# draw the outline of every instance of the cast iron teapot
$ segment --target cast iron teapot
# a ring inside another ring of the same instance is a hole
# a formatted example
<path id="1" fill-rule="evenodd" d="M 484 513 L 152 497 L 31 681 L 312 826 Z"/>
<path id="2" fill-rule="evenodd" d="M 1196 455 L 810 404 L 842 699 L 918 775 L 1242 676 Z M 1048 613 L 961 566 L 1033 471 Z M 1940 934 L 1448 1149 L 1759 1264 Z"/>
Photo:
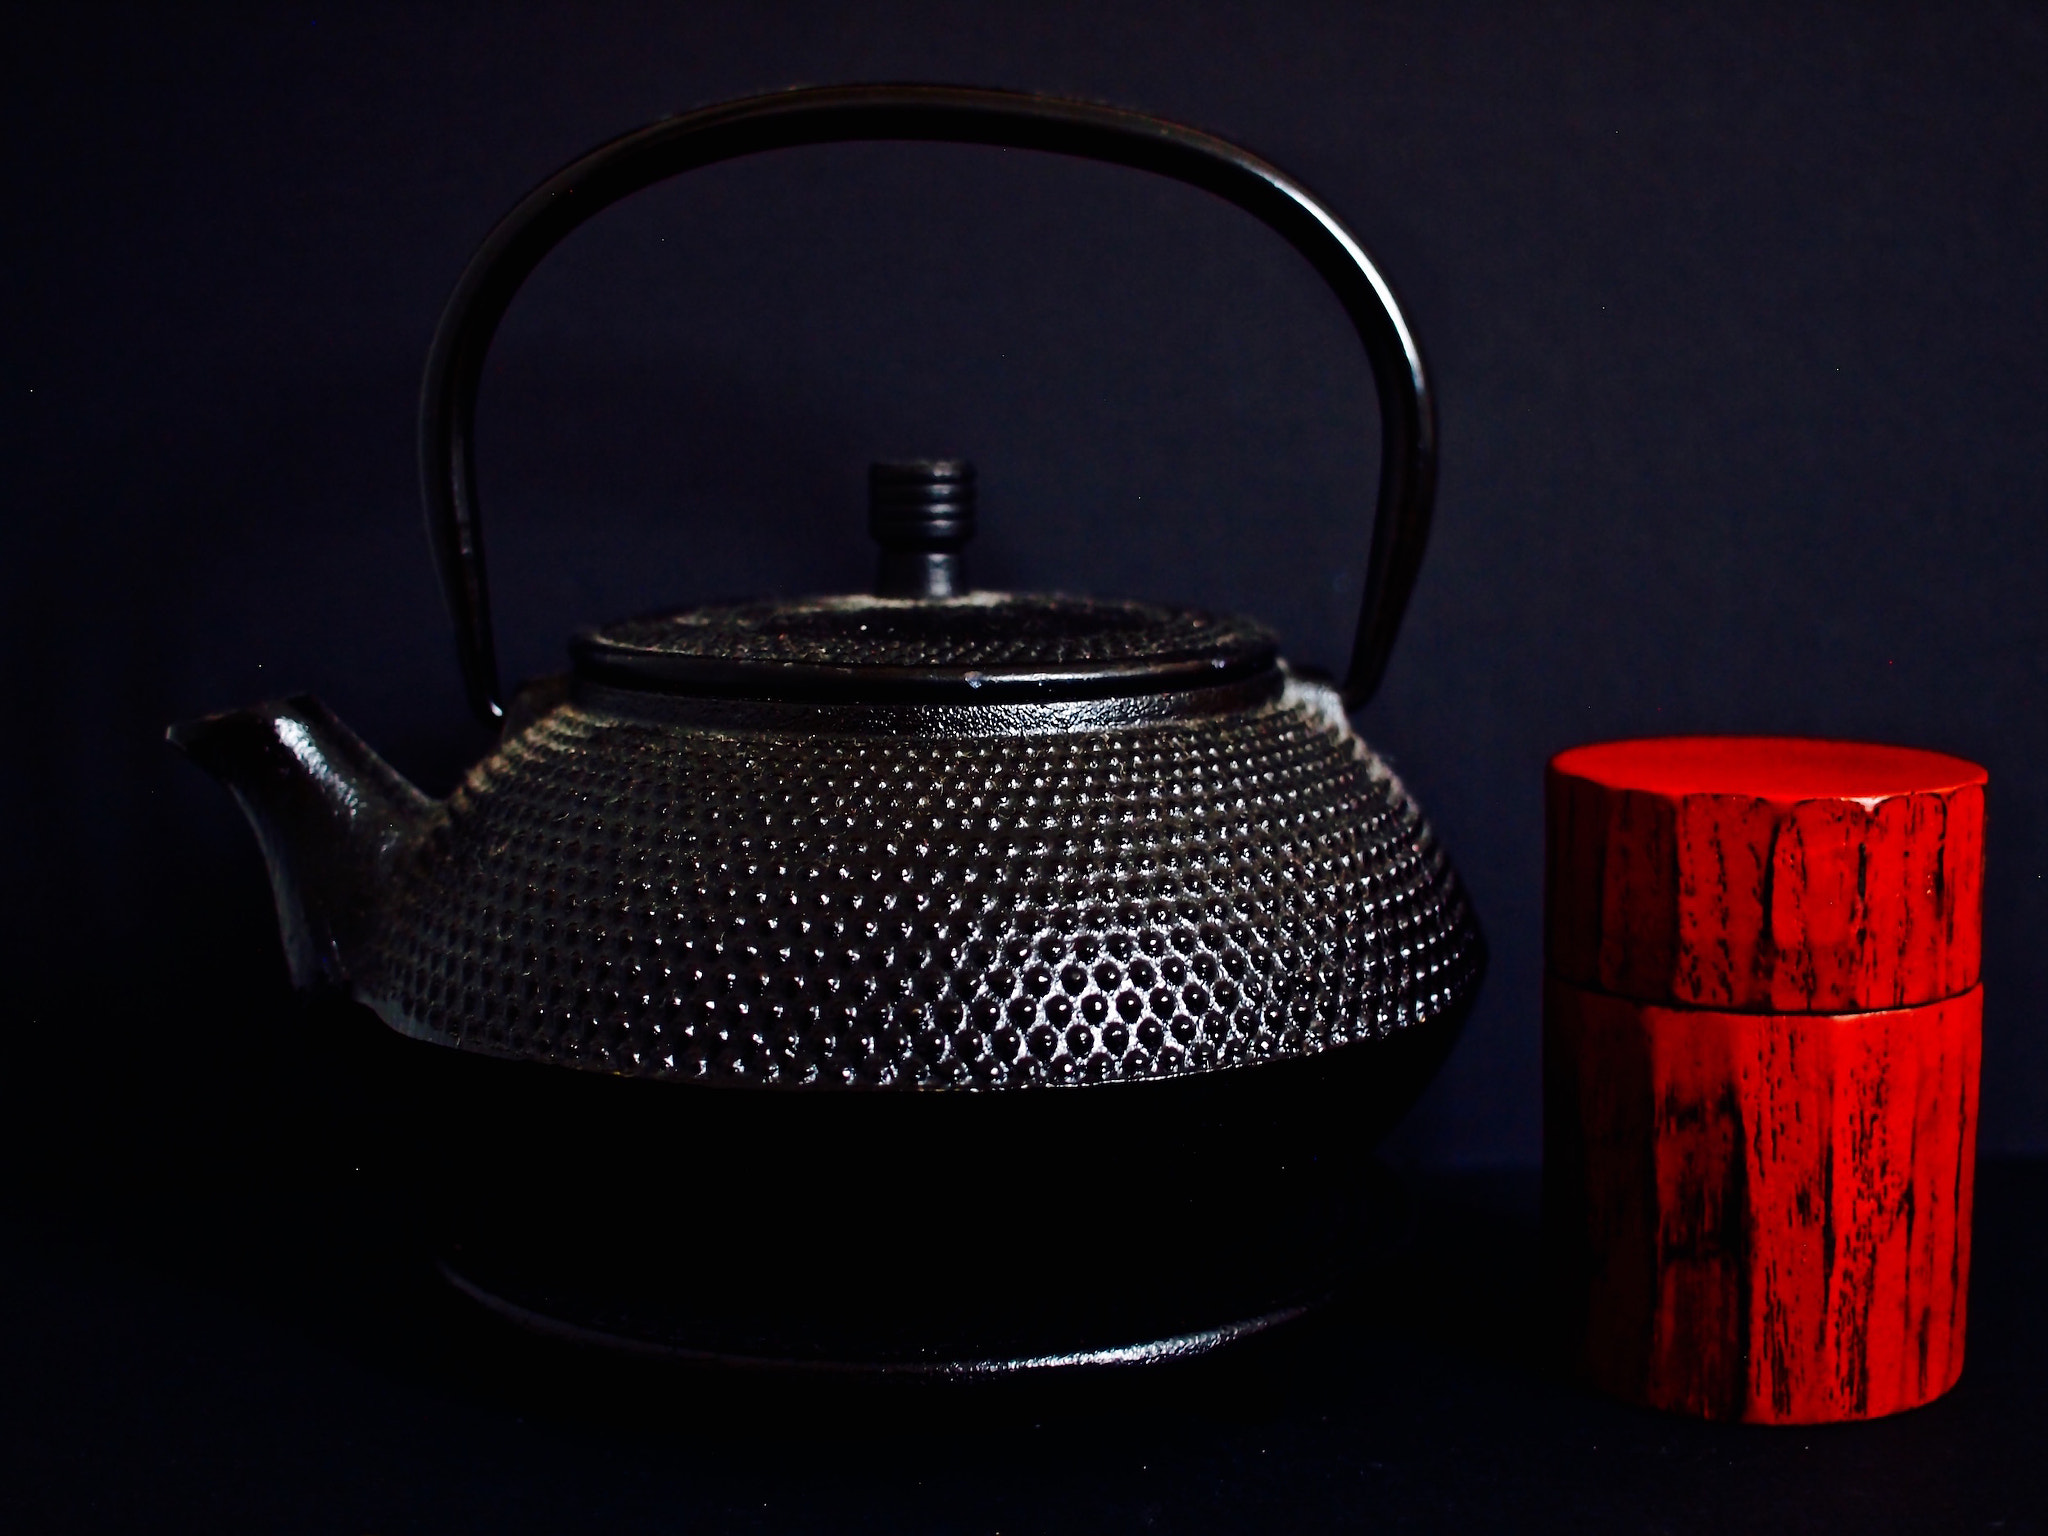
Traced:
<path id="1" fill-rule="evenodd" d="M 948 1370 L 1165 1357 L 1197 1351 L 1295 1312 L 1328 1288 L 1363 1153 L 1435 1071 L 1481 978 L 1483 945 L 1457 879 L 1410 796 L 1348 723 L 1379 681 L 1424 550 L 1434 479 L 1433 420 L 1418 350 L 1384 280 L 1336 218 L 1284 173 L 1213 136 L 1107 107 L 964 88 L 885 86 L 786 91 L 673 117 L 598 148 L 539 186 L 491 232 L 448 303 L 425 370 L 420 441 L 426 511 L 474 708 L 503 729 L 499 747 L 443 802 L 421 794 L 307 696 L 175 726 L 171 739 L 233 789 L 263 842 L 294 982 L 367 1005 L 446 1091 L 428 1107 L 444 1138 L 421 1162 L 450 1183 L 449 1274 L 474 1295 L 531 1324 L 690 1356 Z M 1140 602 L 973 591 L 963 565 L 975 518 L 975 472 L 958 459 L 874 465 L 869 520 L 882 551 L 875 593 L 712 607 L 604 625 L 571 641 L 572 672 L 506 699 L 497 679 L 472 450 L 473 409 L 486 348 L 524 277 L 582 221 L 659 178 L 770 148 L 861 139 L 933 140 L 1042 149 L 1151 170 L 1209 190 L 1261 218 L 1305 255 L 1341 298 L 1368 352 L 1380 394 L 1383 464 L 1364 605 L 1342 691 L 1289 669 L 1256 623 Z M 866 1277 L 834 1305 L 790 1278 L 825 1255 Z"/>

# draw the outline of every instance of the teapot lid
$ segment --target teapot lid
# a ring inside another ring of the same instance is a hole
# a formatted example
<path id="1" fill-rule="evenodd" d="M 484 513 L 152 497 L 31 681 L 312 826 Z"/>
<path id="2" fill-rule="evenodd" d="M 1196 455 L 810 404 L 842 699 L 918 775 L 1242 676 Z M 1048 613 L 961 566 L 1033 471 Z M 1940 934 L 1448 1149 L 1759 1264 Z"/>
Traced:
<path id="1" fill-rule="evenodd" d="M 974 531 L 975 471 L 962 460 L 924 460 L 871 466 L 870 526 L 882 548 L 877 594 L 727 604 L 628 620 L 585 632 L 570 643 L 577 672 L 593 681 L 661 692 L 787 699 L 955 701 L 1093 698 L 1172 691 L 1234 681 L 1262 673 L 1274 666 L 1276 638 L 1249 620 L 1145 603 L 1062 595 L 964 591 L 961 550 Z"/>

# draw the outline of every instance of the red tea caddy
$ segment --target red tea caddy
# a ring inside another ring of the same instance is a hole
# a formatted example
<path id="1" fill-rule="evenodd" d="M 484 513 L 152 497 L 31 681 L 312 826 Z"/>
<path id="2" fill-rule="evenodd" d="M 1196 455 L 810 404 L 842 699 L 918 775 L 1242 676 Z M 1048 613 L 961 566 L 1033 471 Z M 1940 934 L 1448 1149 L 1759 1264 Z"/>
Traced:
<path id="1" fill-rule="evenodd" d="M 1775 738 L 1669 738 L 1581 746 L 1552 759 L 1547 776 L 1544 1224 L 1576 1366 L 1592 1384 L 1629 1401 L 1718 1419 L 1805 1424 L 1879 1416 L 1928 1403 L 1955 1383 L 1963 1363 L 1982 1006 L 1980 974 L 1985 770 L 1958 758 L 1909 748 Z"/>

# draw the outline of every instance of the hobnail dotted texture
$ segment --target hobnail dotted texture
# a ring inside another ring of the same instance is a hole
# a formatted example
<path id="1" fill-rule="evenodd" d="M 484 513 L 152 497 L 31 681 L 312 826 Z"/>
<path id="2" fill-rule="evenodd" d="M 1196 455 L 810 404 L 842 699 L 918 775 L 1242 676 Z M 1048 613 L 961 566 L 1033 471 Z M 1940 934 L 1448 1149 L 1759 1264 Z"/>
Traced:
<path id="1" fill-rule="evenodd" d="M 980 594 L 949 600 L 895 600 L 861 597 L 736 605 L 626 621 L 596 631 L 597 641 L 637 651 L 729 661 L 753 661 L 843 666 L 946 667 L 1048 667 L 1236 655 L 1272 646 L 1272 634 L 1250 621 L 1140 603 L 1038 594 Z"/>
<path id="2" fill-rule="evenodd" d="M 1293 696 L 1237 716 L 995 740 L 708 731 L 559 707 L 473 772 L 427 847 L 363 992 L 400 1029 L 490 1053 L 638 1075 L 739 1084 L 984 1089 L 1166 1077 L 1309 1053 L 1395 1031 L 1461 1004 L 1478 980 L 1480 945 L 1458 882 L 1411 799 L 1359 741 Z"/>

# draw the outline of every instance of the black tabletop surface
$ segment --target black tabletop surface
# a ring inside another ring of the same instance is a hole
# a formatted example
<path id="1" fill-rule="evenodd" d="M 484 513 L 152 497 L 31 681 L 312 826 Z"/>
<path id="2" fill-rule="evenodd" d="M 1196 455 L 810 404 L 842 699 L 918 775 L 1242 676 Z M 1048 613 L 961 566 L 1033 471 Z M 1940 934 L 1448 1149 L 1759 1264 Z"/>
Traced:
<path id="1" fill-rule="evenodd" d="M 66 1181 L 64 1147 L 45 1145 L 50 1177 L 10 1203 L 0 1255 L 0 1528 L 15 1531 L 1032 1531 L 1036 1530 L 2037 1531 L 2048 1529 L 2048 1337 L 2038 1307 L 2048 1288 L 2048 1163 L 1989 1163 L 1981 1173 L 1968 1363 L 1960 1387 L 1930 1408 L 1873 1424 L 1767 1429 L 1697 1423 L 1606 1402 L 1571 1383 L 1546 1356 L 1536 1288 L 1537 1178 L 1533 1171 L 1400 1174 L 1413 1208 L 1410 1240 L 1348 1299 L 1316 1319 L 1202 1364 L 1032 1385 L 820 1385 L 618 1363 L 515 1334 L 450 1295 L 411 1248 L 370 1176 L 294 1145 L 285 1113 L 275 1159 L 129 1163 L 127 1180 Z"/>

